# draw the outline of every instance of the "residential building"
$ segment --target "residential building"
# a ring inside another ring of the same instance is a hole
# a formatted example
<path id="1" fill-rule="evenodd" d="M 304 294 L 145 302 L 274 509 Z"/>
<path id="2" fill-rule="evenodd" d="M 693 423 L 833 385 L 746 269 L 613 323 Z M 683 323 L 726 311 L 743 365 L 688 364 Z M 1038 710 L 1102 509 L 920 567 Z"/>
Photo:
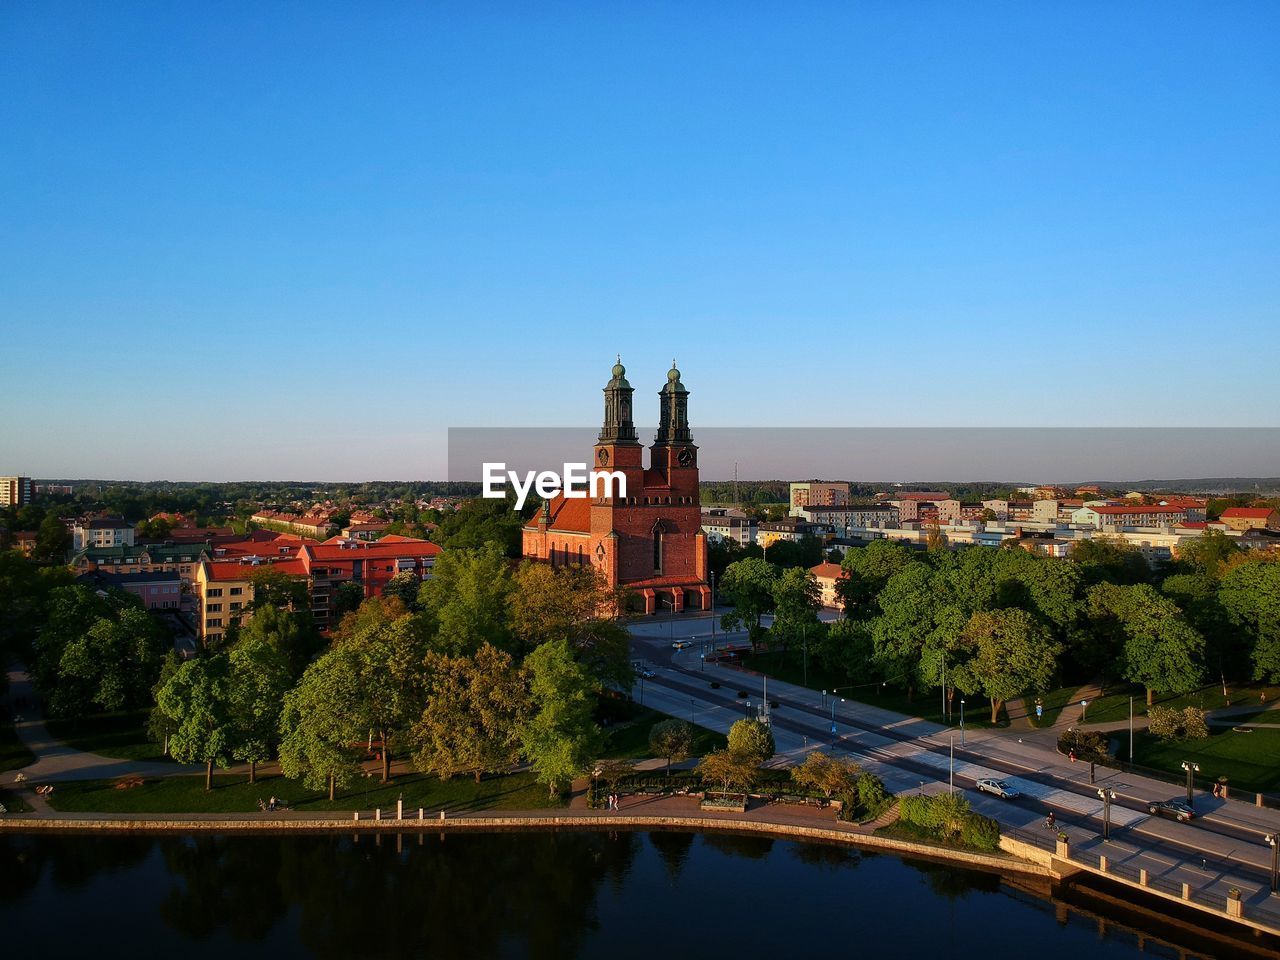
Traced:
<path id="1" fill-rule="evenodd" d="M 798 541 L 807 536 L 819 536 L 831 532 L 826 526 L 808 523 L 797 517 L 788 517 L 778 521 L 761 522 L 758 526 L 756 541 L 760 546 L 766 549 L 772 544 L 780 541 L 791 542 Z"/>
<path id="2" fill-rule="evenodd" d="M 305 514 L 297 514 L 289 512 L 263 509 L 251 516 L 250 522 L 261 528 L 294 534 L 323 541 L 338 532 L 338 526 L 332 522 L 331 515 L 328 511 L 314 509 Z"/>
<path id="3" fill-rule="evenodd" d="M 900 494 L 896 502 L 899 522 L 920 521 L 950 523 L 960 519 L 961 502 L 948 494 L 939 492 L 909 492 Z"/>
<path id="4" fill-rule="evenodd" d="M 1145 504 L 1107 505 L 1085 506 L 1073 512 L 1072 523 L 1086 525 L 1101 529 L 1105 527 L 1159 527 L 1176 525 L 1188 522 L 1187 509 L 1182 507 Z"/>
<path id="5" fill-rule="evenodd" d="M 1232 507 L 1223 511 L 1219 519 L 1233 530 L 1243 531 L 1257 529 L 1269 529 L 1276 530 L 1280 529 L 1280 511 L 1264 507 Z"/>
<path id="6" fill-rule="evenodd" d="M 72 549 L 76 552 L 92 548 L 107 548 L 119 546 L 131 546 L 135 544 L 135 529 L 133 524 L 119 517 L 97 517 L 91 519 L 75 521 L 72 527 Z"/>
<path id="7" fill-rule="evenodd" d="M 0 507 L 23 506 L 31 503 L 33 490 L 31 477 L 9 476 L 0 478 Z"/>
<path id="8" fill-rule="evenodd" d="M 709 544 L 732 541 L 744 546 L 754 543 L 757 536 L 757 522 L 753 519 L 741 516 L 732 516 L 720 511 L 703 511 L 701 525 Z"/>
<path id="9" fill-rule="evenodd" d="M 555 565 L 592 566 L 610 587 L 626 590 L 633 608 L 648 613 L 665 610 L 710 609 L 711 593 L 708 583 L 707 534 L 703 531 L 699 494 L 698 447 L 693 443 L 688 420 L 688 393 L 674 365 L 660 393 L 659 428 L 649 452 L 648 467 L 632 418 L 632 388 L 619 361 L 604 391 L 606 413 L 591 459 L 596 468 L 625 476 L 625 499 L 615 487 L 594 498 L 567 498 L 562 494 L 544 502 L 541 511 L 522 528 L 523 556 Z"/>
<path id="10" fill-rule="evenodd" d="M 813 480 L 804 482 L 791 482 L 790 487 L 790 513 L 795 516 L 798 510 L 810 506 L 831 506 L 847 504 L 850 499 L 850 484 L 846 482 L 828 482 Z"/>
<path id="11" fill-rule="evenodd" d="M 126 573 L 112 573 L 96 570 L 79 576 L 78 581 L 99 589 L 117 588 L 139 597 L 147 610 L 176 610 L 181 607 L 182 591 L 182 581 L 176 573 L 163 571 L 138 571 Z"/>
<path id="12" fill-rule="evenodd" d="M 847 579 L 847 574 L 839 563 L 824 562 L 809 568 L 814 576 L 820 590 L 821 603 L 825 607 L 841 607 L 842 605 L 837 589 L 838 582 L 843 579 Z"/>
<path id="13" fill-rule="evenodd" d="M 369 541 L 377 541 L 391 525 L 392 521 L 371 519 L 357 521 L 353 519 L 341 533 L 341 538 Z"/>
<path id="14" fill-rule="evenodd" d="M 794 517 L 831 530 L 839 537 L 849 537 L 855 529 L 861 529 L 896 525 L 898 521 L 898 507 L 884 502 L 870 505 L 842 505 L 820 506 L 812 505 L 791 510 Z"/>

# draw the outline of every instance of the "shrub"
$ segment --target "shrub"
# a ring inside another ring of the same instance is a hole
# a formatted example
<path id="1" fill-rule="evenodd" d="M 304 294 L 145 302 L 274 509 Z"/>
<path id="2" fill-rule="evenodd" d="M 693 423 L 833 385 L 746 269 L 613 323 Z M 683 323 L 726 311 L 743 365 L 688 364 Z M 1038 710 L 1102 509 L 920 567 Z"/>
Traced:
<path id="1" fill-rule="evenodd" d="M 1110 757 L 1110 740 L 1106 734 L 1092 731 L 1088 732 L 1077 729 L 1069 729 L 1058 738 L 1058 751 L 1065 755 L 1074 750 L 1078 759 L 1087 762 L 1105 763 Z"/>
<path id="2" fill-rule="evenodd" d="M 1000 830 L 999 823 L 994 819 L 977 814 L 970 814 L 966 819 L 961 830 L 960 840 L 963 845 L 978 850 L 993 852 L 999 849 Z"/>
<path id="3" fill-rule="evenodd" d="M 1154 706 L 1148 712 L 1150 733 L 1163 740 L 1196 740 L 1208 738 L 1209 734 L 1204 711 L 1194 706 L 1188 706 L 1182 709 Z"/>
<path id="4" fill-rule="evenodd" d="M 888 793 L 881 779 L 873 774 L 862 772 L 857 776 L 852 789 L 842 796 L 841 819 L 848 821 L 859 821 L 873 819 L 885 811 L 893 801 L 892 795 Z"/>

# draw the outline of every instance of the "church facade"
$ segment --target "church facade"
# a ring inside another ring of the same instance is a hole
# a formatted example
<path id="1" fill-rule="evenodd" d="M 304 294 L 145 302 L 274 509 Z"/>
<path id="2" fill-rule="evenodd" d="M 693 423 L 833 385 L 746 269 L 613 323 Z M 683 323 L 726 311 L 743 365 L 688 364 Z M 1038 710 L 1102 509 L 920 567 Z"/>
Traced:
<path id="1" fill-rule="evenodd" d="M 647 613 L 711 609 L 707 543 L 701 524 L 697 452 L 688 423 L 688 392 L 674 363 L 659 394 L 659 428 L 649 452 L 648 467 L 633 421 L 633 389 L 619 360 L 604 391 L 604 422 L 593 451 L 594 469 L 620 472 L 626 476 L 626 497 L 565 498 L 562 494 L 548 501 L 522 530 L 523 556 L 557 565 L 592 565 L 612 587 L 627 591 L 629 610 Z"/>

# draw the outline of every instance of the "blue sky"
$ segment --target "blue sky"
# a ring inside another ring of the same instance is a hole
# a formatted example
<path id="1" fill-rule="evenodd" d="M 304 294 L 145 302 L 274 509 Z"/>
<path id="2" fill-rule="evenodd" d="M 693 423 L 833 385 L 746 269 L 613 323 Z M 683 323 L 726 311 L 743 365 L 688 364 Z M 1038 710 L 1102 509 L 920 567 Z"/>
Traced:
<path id="1" fill-rule="evenodd" d="M 3 4 L 0 16 L 0 328 L 7 413 L 0 420 L 0 473 L 137 478 L 426 478 L 443 475 L 446 426 L 594 423 L 614 353 L 621 351 L 644 410 L 675 355 L 691 390 L 693 426 L 1275 425 L 1280 380 L 1273 372 L 1280 316 L 1280 4 L 795 3 Z"/>

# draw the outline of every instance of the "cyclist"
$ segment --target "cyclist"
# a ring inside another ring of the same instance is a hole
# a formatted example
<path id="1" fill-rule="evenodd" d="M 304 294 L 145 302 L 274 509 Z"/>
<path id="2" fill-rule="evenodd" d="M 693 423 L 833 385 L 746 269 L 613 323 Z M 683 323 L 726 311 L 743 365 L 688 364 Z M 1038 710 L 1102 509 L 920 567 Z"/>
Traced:
<path id="1" fill-rule="evenodd" d="M 1045 827 L 1048 829 L 1054 829 L 1056 826 L 1056 813 L 1050 810 L 1045 820 Z"/>

